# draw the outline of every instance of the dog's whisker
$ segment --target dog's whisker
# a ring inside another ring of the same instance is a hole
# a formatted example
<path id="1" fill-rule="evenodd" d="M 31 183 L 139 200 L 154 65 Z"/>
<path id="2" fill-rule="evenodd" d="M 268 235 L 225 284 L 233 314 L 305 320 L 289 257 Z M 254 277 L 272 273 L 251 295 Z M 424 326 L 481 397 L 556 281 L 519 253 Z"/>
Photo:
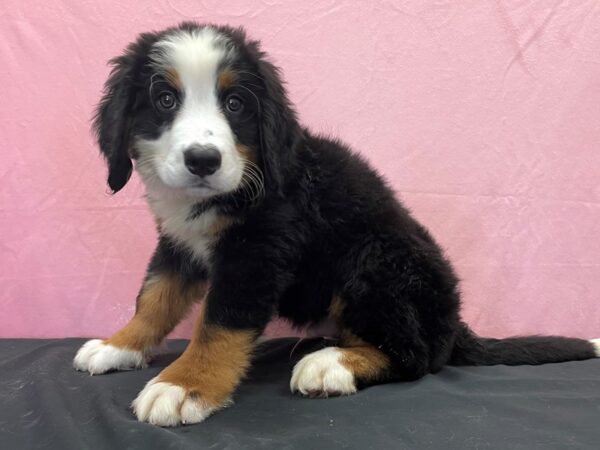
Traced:
<path id="1" fill-rule="evenodd" d="M 252 201 L 254 200 L 256 196 L 254 193 L 254 184 L 252 180 L 248 177 L 244 179 L 244 181 L 240 186 L 242 189 L 242 191 L 249 200 Z"/>
<path id="2" fill-rule="evenodd" d="M 264 178 L 260 169 L 256 164 L 251 161 L 247 160 L 242 179 L 245 181 L 245 185 L 249 187 L 251 190 L 250 194 L 253 194 L 249 200 L 253 201 L 257 199 L 264 195 Z"/>

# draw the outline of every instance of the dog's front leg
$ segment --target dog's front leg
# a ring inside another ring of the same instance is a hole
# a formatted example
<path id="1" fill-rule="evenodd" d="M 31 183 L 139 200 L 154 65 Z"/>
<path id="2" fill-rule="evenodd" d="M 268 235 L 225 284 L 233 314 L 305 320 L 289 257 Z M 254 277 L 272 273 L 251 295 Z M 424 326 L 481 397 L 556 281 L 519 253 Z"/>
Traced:
<path id="1" fill-rule="evenodd" d="M 143 285 L 137 298 L 135 315 L 124 327 L 105 340 L 93 339 L 85 343 L 80 349 L 74 359 L 73 364 L 76 369 L 94 374 L 100 374 L 115 370 L 125 370 L 144 367 L 150 351 L 164 339 L 188 312 L 192 304 L 204 297 L 206 290 L 206 271 L 203 266 L 196 264 L 184 263 L 182 258 L 169 249 L 169 244 L 161 241 L 151 261 Z"/>
<path id="2" fill-rule="evenodd" d="M 232 258 L 217 258 L 209 292 L 204 304 L 191 341 L 182 355 L 145 386 L 133 403 L 134 412 L 139 420 L 162 426 L 170 426 L 201 422 L 215 411 L 228 405 L 235 389 L 249 368 L 251 355 L 255 342 L 273 314 L 278 296 L 284 288 L 286 278 L 282 272 L 284 265 L 258 262 L 253 251 L 246 252 L 240 248 L 231 251 Z"/>
<path id="3" fill-rule="evenodd" d="M 228 405 L 232 394 L 249 367 L 251 354 L 255 340 L 260 332 L 255 329 L 239 329 L 223 326 L 208 320 L 204 311 L 197 324 L 194 335 L 184 353 L 156 377 L 150 380 L 134 401 L 132 406 L 139 420 L 162 426 L 171 426 L 201 422 L 215 411 Z"/>

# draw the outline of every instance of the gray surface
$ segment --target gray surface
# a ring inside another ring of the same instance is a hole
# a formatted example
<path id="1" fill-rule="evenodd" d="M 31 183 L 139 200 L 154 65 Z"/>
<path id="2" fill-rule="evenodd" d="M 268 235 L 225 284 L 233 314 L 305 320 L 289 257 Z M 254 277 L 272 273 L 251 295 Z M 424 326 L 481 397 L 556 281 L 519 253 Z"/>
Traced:
<path id="1" fill-rule="evenodd" d="M 513 367 L 449 368 L 416 382 L 371 387 L 352 397 L 324 399 L 303 399 L 290 395 L 288 385 L 291 369 L 300 356 L 323 345 L 323 340 L 303 340 L 290 360 L 289 354 L 296 341 L 291 339 L 269 341 L 259 350 L 253 371 L 237 392 L 234 406 L 217 414 L 201 424 L 177 428 L 163 429 L 136 422 L 128 406 L 140 389 L 184 348 L 184 341 L 171 341 L 165 354 L 157 358 L 150 368 L 141 371 L 114 373 L 92 377 L 71 369 L 72 358 L 84 340 L 0 340 L 0 448 L 105 449 L 138 448 L 143 449 L 220 448 L 329 449 L 335 448 L 378 449 L 527 449 L 600 448 L 600 360 L 566 363 L 532 367 Z"/>

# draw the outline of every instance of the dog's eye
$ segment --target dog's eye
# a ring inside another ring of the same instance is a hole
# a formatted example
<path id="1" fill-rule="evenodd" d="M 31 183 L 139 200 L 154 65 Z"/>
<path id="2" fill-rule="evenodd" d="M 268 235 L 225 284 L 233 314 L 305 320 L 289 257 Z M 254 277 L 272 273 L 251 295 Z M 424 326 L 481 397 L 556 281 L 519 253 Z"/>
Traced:
<path id="1" fill-rule="evenodd" d="M 160 94 L 158 98 L 157 105 L 161 110 L 166 111 L 173 109 L 176 105 L 176 99 L 173 93 L 167 91 Z"/>
<path id="2" fill-rule="evenodd" d="M 240 113 L 243 108 L 243 103 L 241 99 L 236 95 L 232 95 L 228 96 L 225 102 L 226 109 L 231 113 Z"/>

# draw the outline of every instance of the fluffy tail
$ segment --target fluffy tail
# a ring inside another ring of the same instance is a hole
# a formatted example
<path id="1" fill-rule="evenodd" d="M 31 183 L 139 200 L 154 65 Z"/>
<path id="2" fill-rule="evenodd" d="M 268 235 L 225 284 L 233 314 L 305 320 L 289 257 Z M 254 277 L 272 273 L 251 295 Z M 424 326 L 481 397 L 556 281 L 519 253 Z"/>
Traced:
<path id="1" fill-rule="evenodd" d="M 513 365 L 535 365 L 587 359 L 600 357 L 600 339 L 588 340 L 555 336 L 536 336 L 516 337 L 505 339 L 482 338 L 478 336 L 465 325 L 463 325 L 455 343 L 452 355 L 448 364 L 457 366 L 468 365 L 494 365 L 498 364 Z"/>

